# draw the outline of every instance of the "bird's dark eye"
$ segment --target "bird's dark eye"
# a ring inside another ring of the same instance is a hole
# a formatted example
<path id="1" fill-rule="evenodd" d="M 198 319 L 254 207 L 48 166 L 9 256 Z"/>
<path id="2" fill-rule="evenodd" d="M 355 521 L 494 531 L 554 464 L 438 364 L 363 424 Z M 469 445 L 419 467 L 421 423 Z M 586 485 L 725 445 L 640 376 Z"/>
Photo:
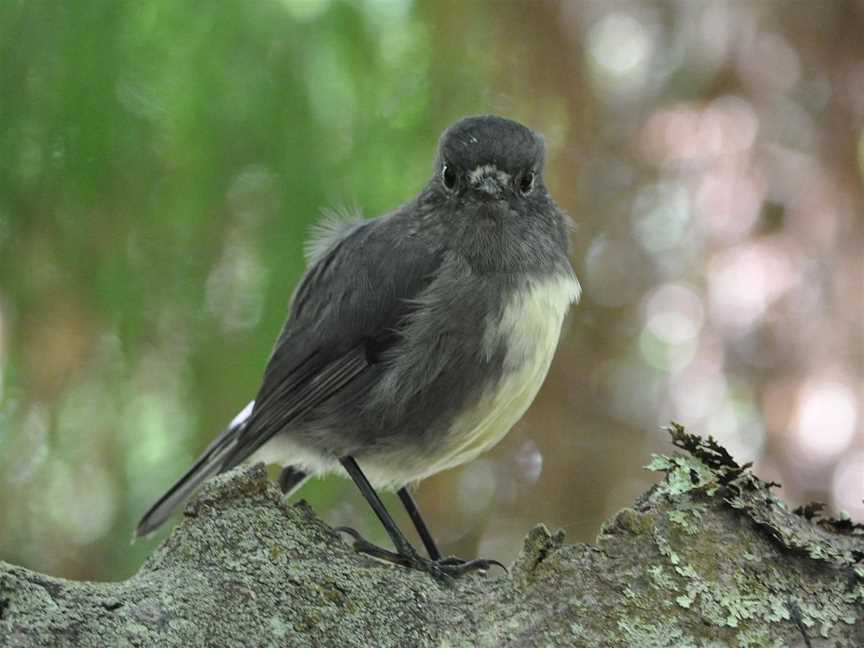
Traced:
<path id="1" fill-rule="evenodd" d="M 450 191 L 455 190 L 458 179 L 458 176 L 455 170 L 450 167 L 449 165 L 445 164 L 442 169 L 441 174 L 443 183 L 445 188 Z"/>
<path id="2" fill-rule="evenodd" d="M 532 171 L 526 171 L 519 176 L 517 180 L 519 191 L 524 195 L 528 195 L 533 190 L 535 181 L 535 173 Z"/>

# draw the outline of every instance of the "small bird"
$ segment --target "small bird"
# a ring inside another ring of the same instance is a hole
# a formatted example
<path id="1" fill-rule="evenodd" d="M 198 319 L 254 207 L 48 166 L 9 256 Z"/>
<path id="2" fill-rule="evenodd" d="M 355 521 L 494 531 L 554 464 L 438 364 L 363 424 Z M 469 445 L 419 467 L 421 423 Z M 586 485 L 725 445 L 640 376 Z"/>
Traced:
<path id="1" fill-rule="evenodd" d="M 310 477 L 344 469 L 368 501 L 394 544 L 395 552 L 374 545 L 349 528 L 357 551 L 446 578 L 498 564 L 495 560 L 443 558 L 406 486 L 443 470 L 468 462 L 500 441 L 531 404 L 548 372 L 569 306 L 578 300 L 580 287 L 568 257 L 568 219 L 548 194 L 543 177 L 545 150 L 543 138 L 518 122 L 492 115 L 465 117 L 446 130 L 440 139 L 432 176 L 419 195 L 394 211 L 371 220 L 331 211 L 313 232 L 305 249 L 308 267 L 294 293 L 287 318 L 269 360 L 257 396 L 205 450 L 190 469 L 145 513 L 136 530 L 138 537 L 152 532 L 205 480 L 250 459 L 284 465 L 278 480 L 283 493 L 289 494 Z M 424 558 L 402 534 L 374 489 L 396 489 L 429 555 Z"/>

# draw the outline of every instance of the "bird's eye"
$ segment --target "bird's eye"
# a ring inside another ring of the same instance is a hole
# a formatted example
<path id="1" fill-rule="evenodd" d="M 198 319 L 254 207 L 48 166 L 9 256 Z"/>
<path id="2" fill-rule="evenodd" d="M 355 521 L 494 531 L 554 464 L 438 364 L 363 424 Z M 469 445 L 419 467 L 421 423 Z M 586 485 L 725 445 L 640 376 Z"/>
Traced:
<path id="1" fill-rule="evenodd" d="M 454 190 L 457 184 L 458 178 L 456 171 L 452 169 L 449 165 L 445 164 L 442 169 L 441 174 L 443 183 L 445 188 L 450 191 Z"/>
<path id="2" fill-rule="evenodd" d="M 519 176 L 517 180 L 519 191 L 524 195 L 528 195 L 533 190 L 535 181 L 535 173 L 532 171 L 526 171 Z"/>

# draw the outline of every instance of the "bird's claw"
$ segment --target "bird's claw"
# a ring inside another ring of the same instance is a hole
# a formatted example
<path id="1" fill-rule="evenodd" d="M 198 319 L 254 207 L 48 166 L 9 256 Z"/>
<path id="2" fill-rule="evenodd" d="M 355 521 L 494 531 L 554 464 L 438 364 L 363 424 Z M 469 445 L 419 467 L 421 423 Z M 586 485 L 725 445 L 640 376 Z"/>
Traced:
<path id="1" fill-rule="evenodd" d="M 507 567 L 500 562 L 494 559 L 478 559 L 468 560 L 454 556 L 448 556 L 437 561 L 437 565 L 452 566 L 456 567 L 460 566 L 468 568 L 468 570 L 487 570 L 494 566 L 500 567 L 505 573 L 509 573 Z"/>
<path id="2" fill-rule="evenodd" d="M 381 560 L 428 573 L 438 580 L 449 584 L 455 578 L 476 571 L 487 571 L 493 566 L 501 567 L 507 573 L 506 567 L 498 561 L 493 559 L 481 559 L 467 560 L 452 556 L 437 560 L 433 560 L 420 556 L 410 547 L 404 553 L 392 552 L 371 543 L 362 537 L 356 530 L 349 527 L 337 527 L 335 531 L 341 533 L 345 533 L 353 538 L 352 546 L 356 552 L 365 554 Z"/>

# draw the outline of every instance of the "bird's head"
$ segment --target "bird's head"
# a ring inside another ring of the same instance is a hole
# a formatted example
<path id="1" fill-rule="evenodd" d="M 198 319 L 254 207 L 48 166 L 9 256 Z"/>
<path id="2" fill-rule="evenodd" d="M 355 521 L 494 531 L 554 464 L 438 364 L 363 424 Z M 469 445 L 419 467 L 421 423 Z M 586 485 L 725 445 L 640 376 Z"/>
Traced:
<path id="1" fill-rule="evenodd" d="M 466 208 L 484 206 L 483 212 L 514 209 L 520 204 L 546 194 L 542 174 L 545 155 L 545 149 L 542 137 L 523 125 L 511 120 L 491 115 L 465 117 L 446 130 L 440 139 L 434 176 L 431 182 L 432 188 L 437 196 Z"/>

